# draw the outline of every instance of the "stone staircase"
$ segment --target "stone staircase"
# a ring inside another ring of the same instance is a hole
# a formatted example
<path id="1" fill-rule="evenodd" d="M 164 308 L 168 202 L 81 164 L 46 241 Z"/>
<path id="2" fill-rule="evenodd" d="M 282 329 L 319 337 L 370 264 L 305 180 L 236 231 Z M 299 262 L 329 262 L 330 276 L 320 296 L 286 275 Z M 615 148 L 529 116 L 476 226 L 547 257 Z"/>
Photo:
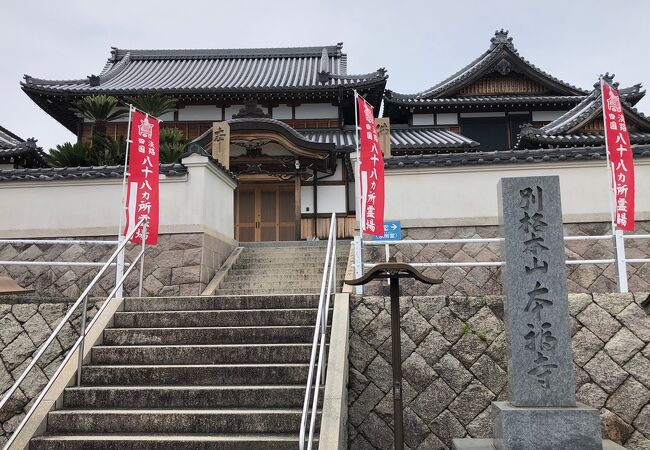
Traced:
<path id="1" fill-rule="evenodd" d="M 298 242 L 276 243 L 270 247 L 268 243 L 256 244 L 246 244 L 243 251 L 215 293 L 216 295 L 275 294 L 292 294 L 319 293 L 321 286 L 323 266 L 326 253 L 326 241 L 311 241 L 309 242 Z M 344 278 L 349 250 L 349 243 L 340 241 L 337 245 L 337 280 L 340 286 Z"/>
<path id="2" fill-rule="evenodd" d="M 91 362 L 83 367 L 81 387 L 68 387 L 63 394 L 63 407 L 48 414 L 46 434 L 31 439 L 30 450 L 157 449 L 295 450 L 298 445 L 298 433 L 316 315 L 324 249 L 311 248 L 303 254 L 295 246 L 281 248 L 247 248 L 217 295 L 200 297 L 144 298 L 125 299 L 125 310 L 116 313 L 113 326 L 104 330 L 103 344 L 92 347 Z M 347 250 L 341 250 L 340 260 L 347 260 Z"/>

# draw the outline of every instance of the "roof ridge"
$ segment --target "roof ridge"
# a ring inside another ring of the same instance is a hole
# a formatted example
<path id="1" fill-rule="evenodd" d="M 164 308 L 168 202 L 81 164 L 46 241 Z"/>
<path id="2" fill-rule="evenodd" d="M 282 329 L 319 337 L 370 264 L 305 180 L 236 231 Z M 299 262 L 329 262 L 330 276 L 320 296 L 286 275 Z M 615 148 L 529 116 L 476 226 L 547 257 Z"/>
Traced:
<path id="1" fill-rule="evenodd" d="M 508 36 L 509 31 L 503 29 L 495 31 L 494 36 L 490 39 L 491 45 L 485 52 L 455 73 L 440 82 L 429 88 L 414 94 L 400 94 L 389 90 L 389 98 L 401 99 L 418 98 L 434 96 L 442 92 L 450 87 L 456 82 L 470 77 L 498 58 L 503 50 L 509 52 L 534 71 L 553 82 L 572 90 L 580 92 L 586 95 L 588 91 L 573 85 L 553 76 L 539 68 L 522 56 L 519 53 L 512 42 L 513 38 Z"/>
<path id="2" fill-rule="evenodd" d="M 227 48 L 215 49 L 217 48 L 192 49 L 120 49 L 112 46 L 110 61 L 115 62 L 120 60 L 128 54 L 135 60 L 142 59 L 156 59 L 197 58 L 226 58 L 251 57 L 271 58 L 272 57 L 288 57 L 309 56 L 320 57 L 324 49 L 327 50 L 329 56 L 333 56 L 339 58 L 343 55 L 342 50 L 342 43 L 334 45 L 290 47 Z"/>

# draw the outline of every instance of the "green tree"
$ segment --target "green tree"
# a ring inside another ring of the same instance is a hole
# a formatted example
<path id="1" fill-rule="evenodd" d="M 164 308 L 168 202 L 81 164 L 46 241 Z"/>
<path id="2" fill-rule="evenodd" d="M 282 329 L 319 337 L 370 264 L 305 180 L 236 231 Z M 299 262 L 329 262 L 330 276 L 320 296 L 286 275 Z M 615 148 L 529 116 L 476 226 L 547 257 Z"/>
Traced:
<path id="1" fill-rule="evenodd" d="M 160 131 L 159 143 L 160 141 L 160 163 L 167 164 L 178 162 L 182 155 L 186 152 L 189 141 L 185 139 L 185 137 L 182 131 L 176 128 L 163 128 Z"/>
<path id="2" fill-rule="evenodd" d="M 82 143 L 71 144 L 70 142 L 59 145 L 54 149 L 50 149 L 47 159 L 48 164 L 54 167 L 76 167 L 92 165 L 91 147 Z"/>
<path id="3" fill-rule="evenodd" d="M 131 104 L 140 110 L 156 118 L 159 118 L 163 115 L 175 109 L 177 103 L 177 99 L 155 92 L 157 93 L 150 93 L 132 97 L 126 97 L 125 101 Z"/>
<path id="4" fill-rule="evenodd" d="M 93 142 L 97 138 L 103 138 L 106 134 L 106 123 L 110 121 L 117 120 L 124 117 L 128 112 L 118 106 L 118 101 L 115 97 L 104 95 L 95 95 L 91 96 L 87 96 L 76 102 L 72 108 L 72 110 L 84 118 L 93 122 L 92 129 L 92 134 Z"/>
<path id="5" fill-rule="evenodd" d="M 98 137 L 97 141 L 94 142 L 91 150 L 92 156 L 92 165 L 123 165 L 125 160 L 127 148 L 126 139 L 122 136 L 118 137 L 118 139 L 114 139 L 111 137 L 106 136 L 102 137 Z"/>

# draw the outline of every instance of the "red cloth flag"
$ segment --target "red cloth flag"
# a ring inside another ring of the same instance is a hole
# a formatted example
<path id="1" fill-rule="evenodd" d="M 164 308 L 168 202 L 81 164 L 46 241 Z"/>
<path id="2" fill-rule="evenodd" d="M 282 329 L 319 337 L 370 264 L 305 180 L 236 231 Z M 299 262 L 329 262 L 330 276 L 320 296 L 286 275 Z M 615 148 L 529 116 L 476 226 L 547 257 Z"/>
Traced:
<path id="1" fill-rule="evenodd" d="M 159 218 L 159 125 L 158 120 L 138 111 L 133 111 L 131 121 L 126 208 L 127 215 L 125 235 L 129 233 L 143 217 L 147 219 L 146 236 L 146 245 L 157 245 Z M 131 243 L 142 243 L 143 227 L 140 227 L 131 239 Z"/>
<path id="2" fill-rule="evenodd" d="M 384 236 L 384 161 L 378 138 L 373 109 L 363 98 L 358 96 L 360 145 L 359 186 L 360 190 L 361 208 L 360 224 L 362 233 L 380 236 Z"/>
<path id="3" fill-rule="evenodd" d="M 601 85 L 602 91 L 603 113 L 607 153 L 611 169 L 611 185 L 615 201 L 614 206 L 614 221 L 617 228 L 628 231 L 634 231 L 635 227 L 634 215 L 635 203 L 635 188 L 633 154 L 628 133 L 623 110 L 618 92 L 603 79 Z"/>

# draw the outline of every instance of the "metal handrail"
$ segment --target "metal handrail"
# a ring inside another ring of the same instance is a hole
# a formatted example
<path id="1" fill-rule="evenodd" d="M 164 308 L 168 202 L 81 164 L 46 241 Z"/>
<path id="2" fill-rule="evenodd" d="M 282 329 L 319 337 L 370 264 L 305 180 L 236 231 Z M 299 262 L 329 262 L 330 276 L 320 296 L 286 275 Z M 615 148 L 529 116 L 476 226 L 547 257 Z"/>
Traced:
<path id="1" fill-rule="evenodd" d="M 441 239 L 395 240 L 364 240 L 355 238 L 355 274 L 359 276 L 363 275 L 363 268 L 375 267 L 378 263 L 368 263 L 363 260 L 363 246 L 385 246 L 385 259 L 389 262 L 390 254 L 390 245 L 433 244 L 467 244 L 474 243 L 487 244 L 504 242 L 504 238 L 475 238 Z M 623 249 L 621 258 L 591 259 L 566 259 L 566 265 L 613 264 L 619 264 L 618 271 L 619 279 L 618 283 L 620 292 L 627 292 L 627 286 L 626 271 L 620 268 L 621 263 L 625 269 L 625 264 L 641 264 L 650 263 L 650 258 L 626 258 Z M 436 262 L 416 262 L 410 264 L 415 267 L 500 267 L 506 264 L 502 261 L 445 262 L 440 261 Z M 564 236 L 564 242 L 577 241 L 590 241 L 609 240 L 616 237 L 613 233 L 604 235 Z M 650 234 L 623 234 L 620 246 L 624 249 L 625 240 L 640 239 L 638 240 L 650 239 Z M 619 246 L 618 241 L 614 238 L 614 250 L 616 253 Z"/>
<path id="2" fill-rule="evenodd" d="M 336 214 L 332 213 L 321 287 L 314 335 L 302 414 L 299 438 L 299 450 L 305 450 L 305 438 L 307 434 L 307 424 L 309 420 L 309 430 L 307 444 L 307 450 L 312 450 L 320 387 L 324 383 L 326 366 L 325 361 L 325 351 L 329 306 L 333 288 L 336 293 L 336 267 L 337 263 L 336 246 L 337 229 L 336 224 Z M 311 402 L 311 411 L 309 407 Z"/>
<path id="3" fill-rule="evenodd" d="M 122 285 L 127 274 L 136 266 L 135 261 L 143 256 L 145 248 L 145 240 L 147 223 L 143 217 L 135 226 L 122 242 L 71 307 L 47 340 L 42 345 L 27 367 L 0 401 L 0 410 L 2 409 L 24 380 L 35 365 L 82 302 L 83 302 L 83 307 L 80 331 L 80 336 L 76 345 L 80 345 L 80 353 L 77 377 L 77 385 L 80 385 L 81 373 L 81 367 L 83 359 L 83 352 L 86 330 L 85 326 L 87 311 L 87 298 L 90 292 L 109 268 L 114 259 L 123 251 L 131 238 L 142 225 L 143 228 L 142 250 L 130 266 L 126 273 L 118 283 L 104 303 L 104 307 L 110 299 L 117 291 L 118 287 Z M 72 355 L 72 349 L 67 353 Z M 13 436 L 17 435 L 15 430 Z M 142 288 L 140 285 L 140 293 Z"/>

